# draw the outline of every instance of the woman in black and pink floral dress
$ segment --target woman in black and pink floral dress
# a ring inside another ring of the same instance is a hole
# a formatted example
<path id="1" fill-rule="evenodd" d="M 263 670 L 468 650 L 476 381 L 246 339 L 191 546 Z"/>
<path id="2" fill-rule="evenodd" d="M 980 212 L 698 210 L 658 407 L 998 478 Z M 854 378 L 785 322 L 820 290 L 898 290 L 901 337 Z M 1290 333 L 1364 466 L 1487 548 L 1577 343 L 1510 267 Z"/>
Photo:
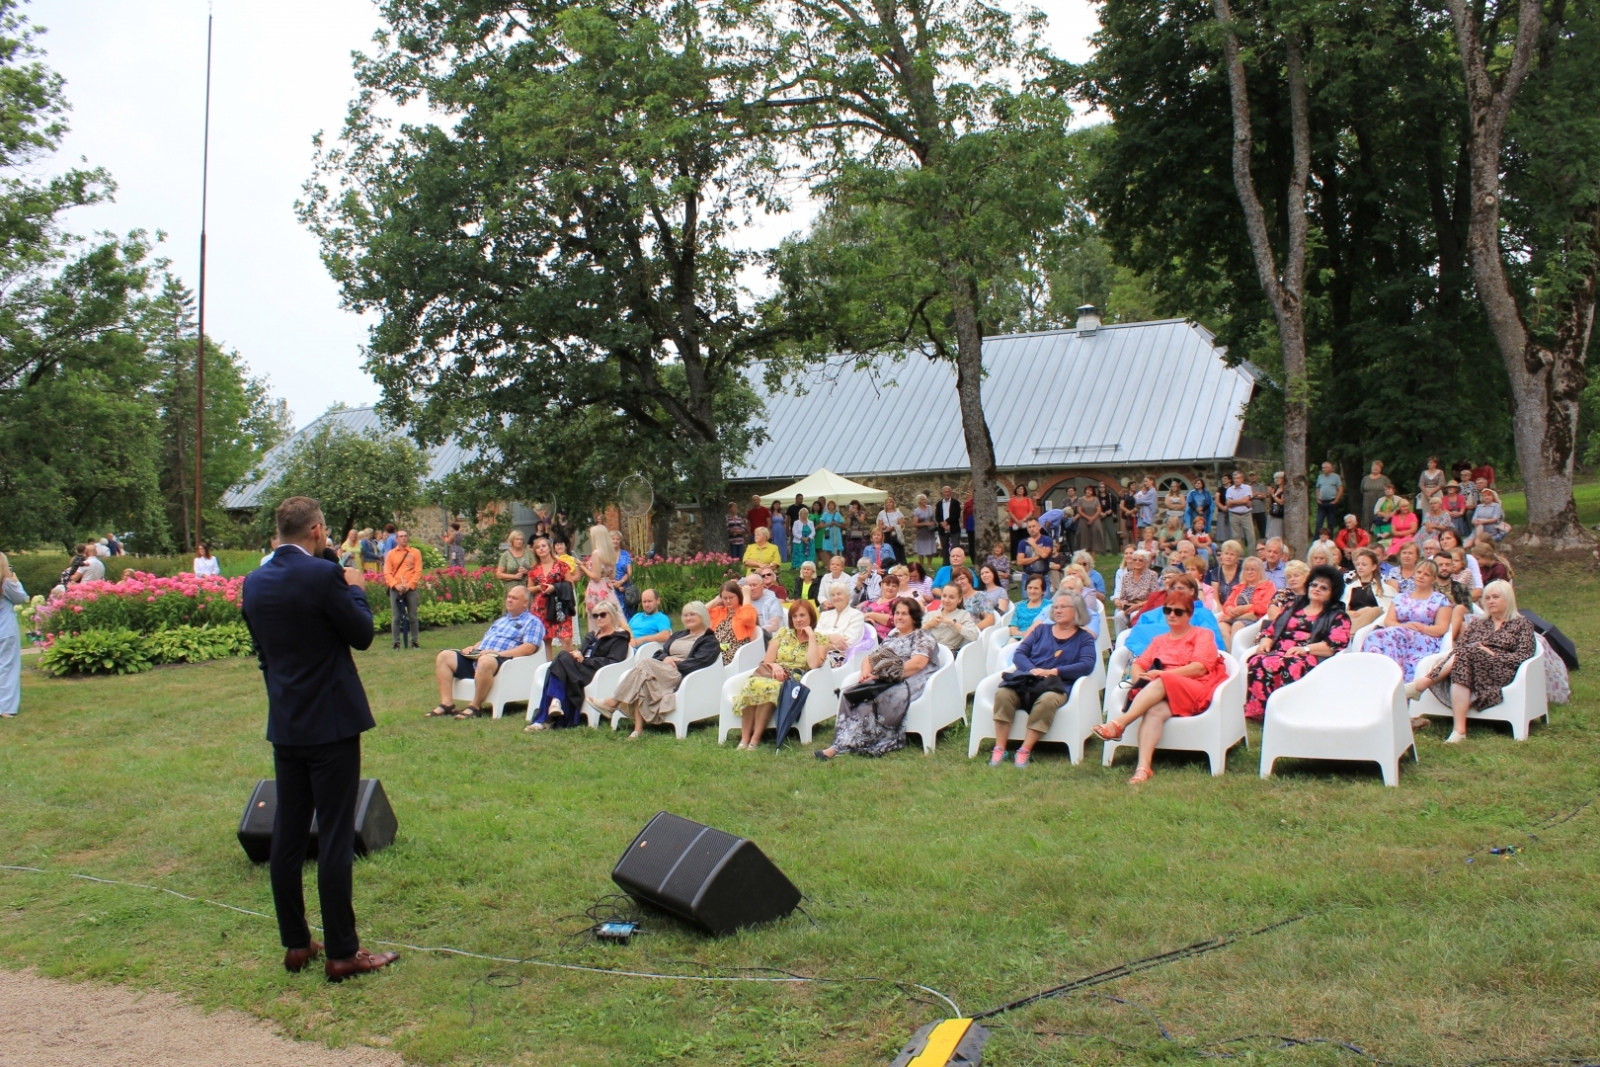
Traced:
<path id="1" fill-rule="evenodd" d="M 1305 594 L 1297 598 L 1272 625 L 1263 627 L 1263 640 L 1257 653 L 1249 657 L 1246 664 L 1246 718 L 1262 721 L 1270 695 L 1278 689 L 1302 678 L 1319 663 L 1347 647 L 1353 634 L 1349 617 L 1340 601 L 1343 593 L 1343 578 L 1336 569 L 1325 565 L 1313 569 L 1307 579 Z"/>

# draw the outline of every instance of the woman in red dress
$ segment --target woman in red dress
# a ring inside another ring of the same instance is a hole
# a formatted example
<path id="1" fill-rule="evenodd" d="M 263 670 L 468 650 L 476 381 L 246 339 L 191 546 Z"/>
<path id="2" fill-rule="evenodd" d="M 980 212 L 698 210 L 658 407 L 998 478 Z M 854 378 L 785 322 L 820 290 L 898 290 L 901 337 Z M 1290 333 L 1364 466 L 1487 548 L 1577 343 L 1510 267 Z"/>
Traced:
<path id="1" fill-rule="evenodd" d="M 1181 585 L 1168 592 L 1163 608 L 1169 631 L 1154 638 L 1132 667 L 1133 682 L 1144 683 L 1122 715 L 1094 728 L 1095 734 L 1105 740 L 1119 740 L 1128 725 L 1142 717 L 1138 743 L 1138 765 L 1128 784 L 1139 785 L 1153 776 L 1152 760 L 1166 720 L 1173 716 L 1187 717 L 1199 714 L 1209 707 L 1216 689 L 1227 679 L 1227 667 L 1209 628 L 1191 626 L 1194 596 Z"/>
<path id="2" fill-rule="evenodd" d="M 556 582 L 573 582 L 573 573 L 566 563 L 556 557 L 548 539 L 539 536 L 533 543 L 534 564 L 528 571 L 527 585 L 531 595 L 530 612 L 545 622 L 545 649 L 547 658 L 551 658 L 553 641 L 559 638 L 565 650 L 573 648 L 573 622 L 570 617 L 558 624 L 549 621 L 549 597 Z"/>

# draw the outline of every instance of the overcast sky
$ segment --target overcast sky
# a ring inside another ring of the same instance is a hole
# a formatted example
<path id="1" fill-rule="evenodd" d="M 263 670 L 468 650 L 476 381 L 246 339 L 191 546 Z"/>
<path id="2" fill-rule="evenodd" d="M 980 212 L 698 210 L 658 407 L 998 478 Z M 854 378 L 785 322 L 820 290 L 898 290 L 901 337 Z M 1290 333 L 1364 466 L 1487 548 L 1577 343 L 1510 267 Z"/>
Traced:
<path id="1" fill-rule="evenodd" d="M 371 0 L 215 0 L 206 321 L 208 335 L 241 353 L 255 373 L 269 375 L 274 393 L 286 398 L 301 426 L 338 400 L 354 406 L 375 402 L 379 390 L 361 366 L 366 323 L 340 307 L 337 289 L 321 265 L 315 240 L 296 220 L 292 206 L 311 171 L 312 137 L 320 130 L 336 134 L 354 90 L 349 53 L 367 49 L 380 19 Z M 197 280 L 206 16 L 206 0 L 34 0 L 23 9 L 29 20 L 48 29 L 41 42 L 50 65 L 65 77 L 71 128 L 54 170 L 85 161 L 108 169 L 119 186 L 115 203 L 76 211 L 67 218 L 73 232 L 145 230 L 167 234 L 160 251 L 191 289 Z M 1060 55 L 1082 60 L 1097 21 L 1088 0 L 1052 0 L 1051 44 Z M 803 227 L 805 215 L 788 215 L 764 227 L 779 235 Z"/>

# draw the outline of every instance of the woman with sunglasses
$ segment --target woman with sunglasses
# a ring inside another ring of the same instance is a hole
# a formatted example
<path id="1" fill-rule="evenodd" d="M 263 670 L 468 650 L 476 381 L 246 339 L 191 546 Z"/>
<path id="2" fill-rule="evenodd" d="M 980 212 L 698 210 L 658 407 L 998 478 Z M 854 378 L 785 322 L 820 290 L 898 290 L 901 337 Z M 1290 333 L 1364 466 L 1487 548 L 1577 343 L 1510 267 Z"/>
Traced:
<path id="1" fill-rule="evenodd" d="M 617 604 L 608 598 L 590 609 L 590 627 L 582 648 L 562 651 L 551 660 L 543 688 L 535 705 L 536 715 L 525 728 L 525 732 L 538 732 L 550 728 L 573 727 L 584 721 L 580 712 L 585 696 L 585 690 L 602 666 L 623 661 L 629 657 L 631 634 Z"/>
<path id="2" fill-rule="evenodd" d="M 1305 593 L 1294 601 L 1265 632 L 1254 653 L 1246 661 L 1246 718 L 1261 722 L 1270 695 L 1283 686 L 1299 680 L 1319 663 L 1347 647 L 1354 631 L 1352 622 L 1342 603 L 1344 579 L 1337 569 L 1330 566 L 1319 566 L 1312 569 L 1307 580 Z"/>
<path id="3" fill-rule="evenodd" d="M 1138 764 L 1128 784 L 1137 786 L 1153 777 L 1153 755 L 1167 719 L 1173 716 L 1185 717 L 1200 714 L 1209 707 L 1216 689 L 1227 679 L 1227 667 L 1211 630 L 1191 625 L 1194 603 L 1193 593 L 1182 587 L 1169 591 L 1162 609 L 1169 630 L 1157 636 L 1132 665 L 1132 680 L 1137 691 L 1123 713 L 1092 731 L 1104 740 L 1120 740 L 1127 726 L 1143 717 L 1138 740 Z"/>

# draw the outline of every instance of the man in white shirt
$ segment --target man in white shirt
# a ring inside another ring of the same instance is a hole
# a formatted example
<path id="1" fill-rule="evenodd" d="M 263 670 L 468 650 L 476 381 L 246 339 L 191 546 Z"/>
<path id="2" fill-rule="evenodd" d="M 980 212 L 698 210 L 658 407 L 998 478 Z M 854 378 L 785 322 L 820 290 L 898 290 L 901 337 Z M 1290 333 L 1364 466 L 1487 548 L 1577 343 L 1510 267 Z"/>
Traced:
<path id="1" fill-rule="evenodd" d="M 784 623 L 784 612 L 782 599 L 774 592 L 767 581 L 776 582 L 776 571 L 769 567 L 759 573 L 746 576 L 744 582 L 749 589 L 752 602 L 757 612 L 759 626 L 768 634 L 774 633 Z"/>
<path id="2" fill-rule="evenodd" d="M 1247 546 L 1247 554 L 1254 554 L 1256 533 L 1252 519 L 1254 493 L 1241 471 L 1235 470 L 1232 475 L 1232 483 L 1225 488 L 1224 504 L 1228 518 L 1228 529 L 1232 538 Z"/>

